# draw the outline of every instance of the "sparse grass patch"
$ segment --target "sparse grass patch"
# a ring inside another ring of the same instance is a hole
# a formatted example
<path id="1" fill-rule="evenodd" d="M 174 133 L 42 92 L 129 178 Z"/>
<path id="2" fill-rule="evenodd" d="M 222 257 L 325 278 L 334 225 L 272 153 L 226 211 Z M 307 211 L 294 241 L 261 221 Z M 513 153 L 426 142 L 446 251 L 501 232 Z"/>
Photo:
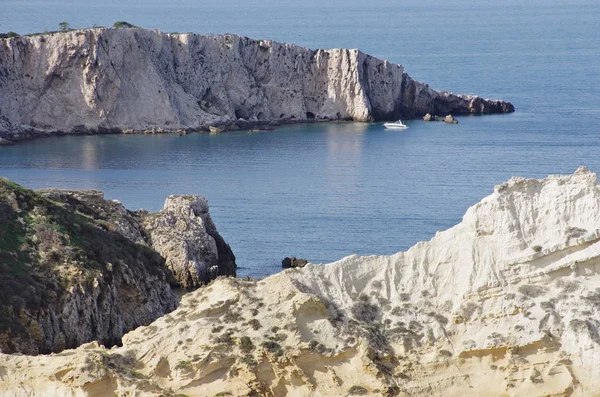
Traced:
<path id="1" fill-rule="evenodd" d="M 267 341 L 262 344 L 262 347 L 267 351 L 277 357 L 283 356 L 284 353 L 282 347 L 277 342 L 273 341 Z"/>
<path id="2" fill-rule="evenodd" d="M 353 385 L 348 391 L 349 394 L 352 395 L 364 395 L 368 394 L 368 393 L 367 389 L 361 386 Z"/>
<path id="3" fill-rule="evenodd" d="M 587 230 L 585 229 L 580 228 L 576 227 L 571 227 L 567 229 L 566 228 L 566 233 L 569 238 L 577 238 L 581 237 L 587 233 Z"/>
<path id="4" fill-rule="evenodd" d="M 257 366 L 257 363 L 252 354 L 246 354 L 239 360 L 243 363 L 250 367 L 254 367 Z"/>
<path id="5" fill-rule="evenodd" d="M 248 323 L 252 328 L 254 330 L 259 330 L 262 326 L 258 320 L 256 319 L 251 319 Z"/>
<path id="6" fill-rule="evenodd" d="M 234 345 L 234 341 L 232 337 L 232 332 L 228 331 L 222 334 L 215 339 L 215 343 L 222 344 L 228 346 L 232 346 Z"/>
<path id="7" fill-rule="evenodd" d="M 191 367 L 192 363 L 190 360 L 181 360 L 183 361 L 179 361 L 177 365 L 175 367 L 176 369 L 181 370 L 189 369 Z"/>
<path id="8" fill-rule="evenodd" d="M 255 347 L 251 340 L 248 336 L 242 336 L 240 339 L 240 349 L 244 352 L 248 353 L 255 349 Z"/>
<path id="9" fill-rule="evenodd" d="M 528 284 L 529 285 L 523 285 L 519 286 L 518 291 L 520 293 L 525 296 L 529 298 L 536 298 L 541 296 L 545 294 L 546 292 L 545 288 L 541 286 Z"/>
<path id="10" fill-rule="evenodd" d="M 238 312 L 230 311 L 228 312 L 227 312 L 223 318 L 224 323 L 233 323 L 237 322 L 244 321 L 244 319 Z"/>
<path id="11" fill-rule="evenodd" d="M 351 312 L 354 318 L 360 321 L 370 323 L 374 322 L 377 318 L 379 314 L 379 308 L 370 302 L 370 297 L 362 293 L 358 298 L 356 303 L 351 307 Z"/>

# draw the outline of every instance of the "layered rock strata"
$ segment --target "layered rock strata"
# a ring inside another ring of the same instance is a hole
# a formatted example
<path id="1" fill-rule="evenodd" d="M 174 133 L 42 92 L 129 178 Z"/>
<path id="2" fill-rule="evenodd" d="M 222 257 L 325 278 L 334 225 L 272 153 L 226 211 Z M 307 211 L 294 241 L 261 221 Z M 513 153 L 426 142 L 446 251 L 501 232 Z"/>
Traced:
<path id="1" fill-rule="evenodd" d="M 123 334 L 141 325 L 146 325 L 177 307 L 177 299 L 170 286 L 196 287 L 221 275 L 235 275 L 235 259 L 228 246 L 217 232 L 208 212 L 206 200 L 198 196 L 169 196 L 163 211 L 154 214 L 128 211 L 120 202 L 104 200 L 102 192 L 49 190 L 34 192 L 0 178 L 0 333 L 0 351 L 32 354 L 56 352 L 96 340 L 109 346 L 120 343 Z M 182 275 L 176 270 L 190 265 L 186 255 L 190 251 L 194 253 L 194 267 L 187 270 L 198 272 L 192 283 L 189 274 Z M 165 237 L 177 242 L 168 252 L 161 243 Z M 168 217 L 175 230 L 164 229 L 160 224 L 163 217 Z M 198 209 L 198 213 L 188 212 L 190 208 Z M 177 234 L 188 226 L 188 231 Z"/>
<path id="2" fill-rule="evenodd" d="M 105 132 L 207 130 L 211 126 L 227 126 L 231 128 L 247 128 L 260 123 L 324 120 L 352 120 L 363 121 L 421 117 L 426 114 L 476 114 L 513 112 L 514 108 L 510 103 L 433 90 L 428 85 L 412 80 L 402 66 L 383 61 L 356 50 L 343 49 L 313 50 L 293 45 L 232 35 L 206 36 L 191 34 L 171 34 L 140 29 L 111 29 L 99 28 L 0 40 L 0 137 L 8 142 L 53 133 L 100 133 Z"/>
<path id="3" fill-rule="evenodd" d="M 11 395 L 42 395 L 51 389 L 55 395 L 104 395 L 123 396 L 142 391 L 146 395 L 182 394 L 189 396 L 235 395 L 300 396 L 366 395 L 383 396 L 592 396 L 600 389 L 597 369 L 600 363 L 600 188 L 596 175 L 583 168 L 569 176 L 550 176 L 542 180 L 513 178 L 467 211 L 461 223 L 406 251 L 390 256 L 351 256 L 334 263 L 287 270 L 260 281 L 220 279 L 185 296 L 177 310 L 124 336 L 123 347 L 107 350 L 94 343 L 53 356 L 32 357 L 1 355 L 0 389 Z"/>

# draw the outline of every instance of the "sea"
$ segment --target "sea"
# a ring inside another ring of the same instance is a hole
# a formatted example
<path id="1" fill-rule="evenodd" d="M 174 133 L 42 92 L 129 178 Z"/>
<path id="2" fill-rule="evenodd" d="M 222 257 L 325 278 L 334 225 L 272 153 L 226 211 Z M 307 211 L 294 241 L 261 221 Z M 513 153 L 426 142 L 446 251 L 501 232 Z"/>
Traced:
<path id="1" fill-rule="evenodd" d="M 459 125 L 408 121 L 409 130 L 389 132 L 379 123 L 340 123 L 285 126 L 264 133 L 230 132 L 218 135 L 78 136 L 42 139 L 0 148 L 0 174 L 30 188 L 98 189 L 104 191 L 106 199 L 118 199 L 130 209 L 160 210 L 168 194 L 199 194 L 208 198 L 213 220 L 237 257 L 239 276 L 263 277 L 279 271 L 284 256 L 302 257 L 314 263 L 327 263 L 351 254 L 380 255 L 396 253 L 460 222 L 467 208 L 493 192 L 493 187 L 515 176 L 542 178 L 550 174 L 569 174 L 582 165 L 600 172 L 600 2 L 588 0 L 477 1 L 389 0 L 274 1 L 190 0 L 2 0 L 0 32 L 15 31 L 21 34 L 57 30 L 59 22 L 68 22 L 71 28 L 111 25 L 124 20 L 141 27 L 172 32 L 209 34 L 234 33 L 258 39 L 271 39 L 313 48 L 357 48 L 374 56 L 404 65 L 411 77 L 438 89 L 512 101 L 517 112 L 507 115 L 458 117 Z"/>

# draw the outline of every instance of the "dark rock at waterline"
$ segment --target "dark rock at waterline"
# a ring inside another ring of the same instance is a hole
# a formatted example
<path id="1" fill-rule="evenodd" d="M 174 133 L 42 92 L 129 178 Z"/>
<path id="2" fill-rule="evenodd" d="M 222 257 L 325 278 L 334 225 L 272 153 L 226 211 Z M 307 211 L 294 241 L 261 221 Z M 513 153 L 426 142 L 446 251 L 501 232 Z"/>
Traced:
<path id="1" fill-rule="evenodd" d="M 456 119 L 450 114 L 442 118 L 442 117 L 436 115 L 434 116 L 429 113 L 427 113 L 423 118 L 424 122 L 429 122 L 433 121 L 444 122 L 448 124 L 458 124 L 458 120 Z"/>
<path id="2" fill-rule="evenodd" d="M 458 124 L 458 120 L 456 120 L 453 116 L 449 114 L 443 120 L 445 123 L 450 124 Z"/>
<path id="3" fill-rule="evenodd" d="M 293 257 L 287 257 L 282 260 L 282 268 L 286 269 L 291 268 L 301 268 L 305 266 L 308 262 L 307 260 L 299 258 Z"/>

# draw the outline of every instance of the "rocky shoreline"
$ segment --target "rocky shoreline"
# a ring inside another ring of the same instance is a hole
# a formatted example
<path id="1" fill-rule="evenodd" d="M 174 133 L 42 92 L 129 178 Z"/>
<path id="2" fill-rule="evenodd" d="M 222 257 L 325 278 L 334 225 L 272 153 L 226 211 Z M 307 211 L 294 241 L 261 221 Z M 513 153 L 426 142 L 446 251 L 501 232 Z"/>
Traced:
<path id="1" fill-rule="evenodd" d="M 76 130 L 69 132 L 60 131 L 22 130 L 15 132 L 0 131 L 0 146 L 10 146 L 21 142 L 52 137 L 71 136 L 112 135 L 143 135 L 170 134 L 182 136 L 193 133 L 208 134 L 217 134 L 226 132 L 243 131 L 250 133 L 262 132 L 275 130 L 276 128 L 288 125 L 342 122 L 351 122 L 342 120 L 336 121 L 299 121 L 286 120 L 282 121 L 257 122 L 239 121 L 213 125 L 197 128 L 174 129 L 156 128 L 136 130 L 134 129 L 110 129 L 84 130 Z"/>
<path id="2" fill-rule="evenodd" d="M 205 36 L 192 34 L 172 34 L 141 29 L 94 28 L 82 30 L 0 39 L 0 143 L 8 144 L 21 140 L 50 135 L 138 132 L 172 132 L 207 131 L 211 128 L 252 129 L 261 126 L 303 122 L 350 121 L 377 121 L 420 118 L 426 114 L 445 115 L 508 113 L 514 111 L 513 105 L 507 102 L 433 90 L 428 85 L 412 80 L 402 66 L 383 61 L 353 49 L 313 50 L 293 45 L 232 35 Z"/>

